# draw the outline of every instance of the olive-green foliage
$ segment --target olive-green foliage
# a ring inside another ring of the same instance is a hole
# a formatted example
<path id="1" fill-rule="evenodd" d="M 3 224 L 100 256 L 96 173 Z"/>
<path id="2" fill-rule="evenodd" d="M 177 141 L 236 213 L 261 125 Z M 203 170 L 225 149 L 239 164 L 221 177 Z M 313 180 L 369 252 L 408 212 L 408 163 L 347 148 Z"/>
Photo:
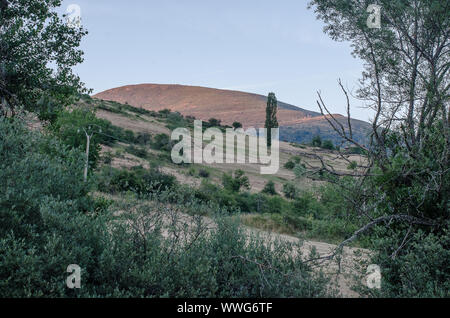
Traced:
<path id="1" fill-rule="evenodd" d="M 61 111 L 54 122 L 47 129 L 60 139 L 67 145 L 85 151 L 87 139 L 86 134 L 91 135 L 89 156 L 90 166 L 95 168 L 99 158 L 100 144 L 111 146 L 118 140 L 125 142 L 132 143 L 135 141 L 134 133 L 129 130 L 125 130 L 119 127 L 113 125 L 108 120 L 97 118 L 94 111 L 88 108 L 76 108 L 71 111 Z"/>
<path id="2" fill-rule="evenodd" d="M 215 118 L 210 118 L 208 121 L 208 126 L 211 127 L 220 127 L 221 125 L 221 120 L 219 120 Z"/>
<path id="3" fill-rule="evenodd" d="M 267 129 L 266 138 L 267 143 L 267 147 L 271 147 L 272 140 L 272 136 L 271 129 L 274 128 L 278 128 L 279 126 L 277 119 L 277 112 L 278 104 L 277 99 L 274 93 L 272 91 L 268 96 L 267 100 L 266 113 L 265 126 L 263 127 Z"/>
<path id="4" fill-rule="evenodd" d="M 203 169 L 200 169 L 198 173 L 199 176 L 203 178 L 209 178 L 210 174 L 207 170 Z"/>
<path id="5" fill-rule="evenodd" d="M 225 211 L 217 209 L 216 226 L 208 231 L 202 224 L 202 218 L 193 218 L 191 225 L 186 226 L 181 213 L 190 210 L 201 211 L 204 206 L 193 200 L 167 205 L 164 197 L 177 198 L 172 192 L 162 192 L 150 201 L 127 200 L 119 204 L 115 203 L 117 211 L 128 211 L 115 218 L 110 207 L 113 203 L 103 198 L 93 200 L 88 197 L 88 185 L 82 181 L 82 154 L 76 149 L 69 150 L 58 141 L 27 130 L 19 123 L 0 120 L 0 176 L 4 183 L 0 190 L 0 297 L 323 297 L 328 295 L 326 289 L 327 279 L 313 274 L 313 269 L 301 261 L 300 253 L 293 255 L 292 251 L 296 246 L 278 243 L 268 244 L 257 238 L 251 236 L 231 220 L 220 217 Z M 68 264 L 78 264 L 81 268 L 81 289 L 66 288 L 67 268 Z M 171 219 L 171 226 L 163 230 L 165 219 Z"/>
<path id="6" fill-rule="evenodd" d="M 136 156 L 137 157 L 145 159 L 148 157 L 148 152 L 146 149 L 139 147 L 137 147 L 133 145 L 129 145 L 126 149 L 127 152 L 131 154 Z"/>
<path id="7" fill-rule="evenodd" d="M 379 115 L 394 120 L 395 124 L 379 127 L 381 120 L 374 119 L 370 145 L 365 152 L 373 168 L 357 183 L 349 197 L 361 217 L 367 214 L 367 219 L 374 220 L 381 218 L 403 218 L 381 223 L 371 231 L 373 257 L 370 262 L 381 266 L 382 282 L 381 291 L 370 293 L 375 296 L 404 297 L 440 297 L 449 295 L 448 242 L 450 175 L 448 108 L 448 68 L 435 65 L 447 65 L 450 51 L 441 49 L 449 46 L 450 9 L 448 1 L 432 0 L 405 1 L 399 0 L 380 0 L 376 2 L 382 9 L 382 27 L 375 32 L 366 23 L 369 14 L 366 1 L 343 1 L 311 0 L 310 5 L 325 24 L 324 30 L 334 39 L 352 42 L 353 54 L 364 61 L 364 70 L 357 96 L 367 101 L 372 100 L 384 104 Z M 427 58 L 416 52 L 434 52 Z M 408 62 L 417 58 L 415 63 Z M 380 84 L 374 89 L 374 83 Z"/>
<path id="8" fill-rule="evenodd" d="M 230 173 L 224 173 L 222 177 L 222 184 L 224 188 L 228 191 L 233 192 L 238 192 L 242 189 L 240 188 L 248 189 L 250 188 L 250 184 L 248 178 L 242 170 L 239 169 L 234 172 L 234 176 Z"/>
<path id="9" fill-rule="evenodd" d="M 284 168 L 291 170 L 293 170 L 295 166 L 295 163 L 292 161 L 291 160 L 287 161 L 284 165 Z"/>
<path id="10" fill-rule="evenodd" d="M 100 172 L 97 176 L 99 190 L 106 192 L 115 193 L 130 191 L 142 195 L 175 188 L 178 184 L 176 179 L 173 175 L 169 175 L 162 172 L 158 168 L 153 168 L 149 170 L 141 167 L 134 167 L 130 170 L 124 169 L 119 169 L 106 166 Z"/>
<path id="11" fill-rule="evenodd" d="M 315 147 L 321 147 L 322 145 L 322 139 L 319 135 L 315 135 L 317 136 L 314 136 L 312 140 L 311 145 Z"/>
<path id="12" fill-rule="evenodd" d="M 0 234 L 5 235 L 10 230 L 14 229 L 15 235 L 26 236 L 42 224 L 39 212 L 41 205 L 50 200 L 69 202 L 77 209 L 84 210 L 88 209 L 90 200 L 86 196 L 89 189 L 88 184 L 82 183 L 84 162 L 82 153 L 75 149 L 69 149 L 55 139 L 27 131 L 19 122 L 10 122 L 4 119 L 0 119 L 0 177 L 3 181 L 0 190 Z"/>
<path id="13" fill-rule="evenodd" d="M 89 156 L 90 166 L 95 167 L 99 158 L 100 148 L 100 141 L 103 137 L 98 133 L 104 125 L 103 120 L 96 118 L 94 111 L 87 109 L 75 109 L 72 111 L 62 111 L 58 116 L 54 123 L 48 129 L 67 145 L 85 152 L 87 142 L 86 131 L 90 136 L 92 133 L 92 137 L 90 141 Z"/>
<path id="14" fill-rule="evenodd" d="M 285 197 L 289 199 L 293 199 L 297 197 L 298 190 L 297 189 L 292 183 L 284 183 L 283 186 L 282 190 Z"/>
<path id="15" fill-rule="evenodd" d="M 18 108 L 22 107 L 37 114 L 40 119 L 53 121 L 57 112 L 64 106 L 70 105 L 74 101 L 72 97 L 78 93 L 83 93 L 87 92 L 80 80 L 72 71 L 72 67 L 83 61 L 83 52 L 78 48 L 82 38 L 87 33 L 86 29 L 69 27 L 61 15 L 57 15 L 57 8 L 61 5 L 61 1 L 39 0 L 30 0 L 26 1 L 2 1 L 0 7 L 0 19 L 2 27 L 0 43 L 0 59 L 1 63 L 0 78 L 0 100 L 6 99 L 6 103 L 0 108 L 0 116 L 4 116 L 8 106 L 17 113 Z"/>
<path id="16" fill-rule="evenodd" d="M 277 195 L 276 188 L 275 190 L 275 185 L 273 181 L 269 180 L 261 191 L 263 193 L 270 195 Z"/>
<path id="17" fill-rule="evenodd" d="M 172 142 L 167 134 L 162 133 L 154 136 L 151 146 L 153 149 L 158 150 L 169 152 L 171 151 L 173 143 Z"/>
<path id="18" fill-rule="evenodd" d="M 352 170 L 356 169 L 358 165 L 356 161 L 352 161 L 348 164 L 347 169 Z"/>
<path id="19" fill-rule="evenodd" d="M 322 143 L 321 147 L 324 149 L 333 150 L 335 149 L 335 147 L 332 141 L 328 140 L 324 140 Z"/>
<path id="20" fill-rule="evenodd" d="M 235 129 L 241 128 L 243 127 L 241 123 L 236 121 L 234 123 L 233 121 L 232 127 Z"/>
<path id="21" fill-rule="evenodd" d="M 148 145 L 151 143 L 152 139 L 151 135 L 149 133 L 145 133 L 139 132 L 136 137 L 135 140 L 136 143 L 140 145 Z"/>

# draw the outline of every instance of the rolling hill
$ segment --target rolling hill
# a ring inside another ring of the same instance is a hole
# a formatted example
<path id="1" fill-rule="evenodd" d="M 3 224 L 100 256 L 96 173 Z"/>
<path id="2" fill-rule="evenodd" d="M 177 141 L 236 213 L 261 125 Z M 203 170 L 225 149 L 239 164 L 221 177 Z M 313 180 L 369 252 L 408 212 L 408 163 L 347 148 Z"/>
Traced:
<path id="1" fill-rule="evenodd" d="M 265 119 L 266 96 L 243 92 L 202 87 L 192 86 L 160 84 L 142 84 L 138 85 L 131 85 L 110 89 L 99 93 L 93 96 L 94 98 L 128 104 L 137 107 L 156 111 L 164 109 L 168 109 L 206 121 L 212 118 L 220 119 L 223 124 L 230 125 L 235 121 L 241 122 L 244 127 L 263 127 Z M 285 141 L 294 142 L 309 142 L 315 135 L 319 135 L 323 138 L 333 140 L 336 144 L 340 139 L 324 117 L 320 113 L 307 110 L 278 101 L 278 120 L 280 127 L 280 138 Z M 365 122 L 357 120 L 352 120 L 352 124 L 355 138 L 359 141 L 363 141 L 370 126 Z M 347 122 L 346 118 L 340 114 L 335 116 L 346 126 Z"/>

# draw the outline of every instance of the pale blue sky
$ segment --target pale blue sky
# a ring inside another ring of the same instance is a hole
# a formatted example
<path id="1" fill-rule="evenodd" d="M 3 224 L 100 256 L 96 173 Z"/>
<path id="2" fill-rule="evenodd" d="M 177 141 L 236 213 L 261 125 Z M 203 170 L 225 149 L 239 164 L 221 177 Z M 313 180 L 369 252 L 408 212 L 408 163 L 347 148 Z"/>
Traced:
<path id="1" fill-rule="evenodd" d="M 89 32 L 82 44 L 86 61 L 75 69 L 84 82 L 96 93 L 110 88 L 131 84 L 150 83 L 194 85 L 244 91 L 266 95 L 271 91 L 275 92 L 279 100 L 304 108 L 317 111 L 316 91 L 321 90 L 333 113 L 345 113 L 345 99 L 338 88 L 337 79 L 342 78 L 344 84 L 351 90 L 355 90 L 362 70 L 362 63 L 351 56 L 349 43 L 338 43 L 331 40 L 322 32 L 323 24 L 315 18 L 314 12 L 307 9 L 307 0 L 283 0 L 279 1 L 253 0 L 133 0 L 129 1 L 107 0 L 64 0 L 61 11 L 65 12 L 69 4 L 80 5 L 82 22 Z M 355 100 L 354 118 L 369 120 L 368 110 L 355 107 L 361 104 Z"/>

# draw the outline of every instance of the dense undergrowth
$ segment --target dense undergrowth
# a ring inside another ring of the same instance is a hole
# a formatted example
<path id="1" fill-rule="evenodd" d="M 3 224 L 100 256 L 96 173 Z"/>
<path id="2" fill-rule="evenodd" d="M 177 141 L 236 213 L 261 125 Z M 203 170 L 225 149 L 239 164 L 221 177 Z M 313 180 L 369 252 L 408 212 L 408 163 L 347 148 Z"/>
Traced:
<path id="1" fill-rule="evenodd" d="M 224 216 L 228 211 L 195 200 L 177 199 L 172 192 L 153 193 L 153 200 L 136 201 L 132 196 L 115 208 L 122 208 L 127 212 L 117 216 L 106 199 L 95 199 L 88 194 L 95 189 L 95 182 L 82 182 L 83 154 L 78 148 L 70 148 L 52 136 L 29 131 L 19 120 L 0 120 L 0 178 L 5 181 L 0 189 L 0 297 L 321 297 L 330 295 L 327 290 L 327 281 L 322 275 L 317 275 L 292 252 L 297 247 L 284 243 L 263 243 L 261 239 L 244 234 L 240 226 Z M 201 220 L 193 222 L 193 228 L 189 229 L 179 217 L 186 210 L 213 209 L 217 226 L 207 230 Z M 65 282 L 68 264 L 77 264 L 82 268 L 81 289 L 68 289 Z M 173 200 L 173 206 L 166 204 L 167 200 Z M 169 198 L 159 200 L 165 193 Z"/>

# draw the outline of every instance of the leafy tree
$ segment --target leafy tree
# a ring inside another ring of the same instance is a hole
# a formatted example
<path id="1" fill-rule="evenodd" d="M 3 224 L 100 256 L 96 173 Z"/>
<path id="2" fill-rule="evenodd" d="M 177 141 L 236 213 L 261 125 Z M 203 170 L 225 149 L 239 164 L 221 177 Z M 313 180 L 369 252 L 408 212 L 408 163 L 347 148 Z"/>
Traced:
<path id="1" fill-rule="evenodd" d="M 162 133 L 160 134 L 155 135 L 151 144 L 152 148 L 153 148 L 157 150 L 167 151 L 171 151 L 173 143 L 172 142 L 170 138 L 167 134 Z"/>
<path id="2" fill-rule="evenodd" d="M 409 296 L 440 296 L 448 292 L 446 269 L 440 261 L 427 258 L 425 251 L 432 251 L 442 257 L 448 257 L 443 251 L 448 249 L 448 196 L 450 192 L 449 149 L 450 144 L 449 89 L 450 2 L 434 0 L 380 0 L 375 2 L 381 7 L 381 29 L 371 29 L 366 22 L 369 16 L 367 9 L 369 1 L 338 1 L 312 0 L 309 5 L 315 9 L 318 17 L 326 23 L 325 30 L 334 40 L 351 41 L 354 55 L 364 61 L 364 70 L 357 95 L 375 114 L 372 122 L 371 141 L 369 148 L 354 139 L 351 125 L 345 130 L 328 110 L 325 103 L 319 93 L 318 105 L 334 129 L 342 138 L 367 155 L 367 165 L 354 169 L 350 200 L 357 215 L 368 215 L 367 224 L 342 244 L 347 244 L 369 230 L 374 230 L 374 249 L 378 252 L 373 261 L 383 265 L 382 271 L 390 274 L 383 276 L 381 292 L 367 291 L 370 295 Z M 350 119 L 350 105 L 347 92 L 339 80 L 340 86 L 347 100 L 347 112 Z M 420 268 L 420 275 L 405 275 L 412 268 Z M 340 174 L 335 171 L 327 171 L 336 179 Z"/>
<path id="3" fill-rule="evenodd" d="M 212 127 L 219 127 L 221 124 L 221 120 L 219 120 L 215 118 L 210 118 L 208 121 L 209 126 Z"/>
<path id="4" fill-rule="evenodd" d="M 37 113 L 42 120 L 54 120 L 56 112 L 63 106 L 71 104 L 75 99 L 71 98 L 86 91 L 79 79 L 72 71 L 72 67 L 82 62 L 82 51 L 78 49 L 81 39 L 87 32 L 82 28 L 75 28 L 68 25 L 55 13 L 55 8 L 61 5 L 61 1 L 55 0 L 40 0 L 18 1 L 5 0 L 1 2 L 0 15 L 0 116 L 14 116 L 20 108 Z"/>
<path id="5" fill-rule="evenodd" d="M 236 121 L 232 123 L 232 125 L 234 129 L 242 128 L 243 127 L 241 123 Z"/>
<path id="6" fill-rule="evenodd" d="M 322 143 L 321 147 L 325 149 L 332 150 L 336 149 L 335 148 L 334 143 L 333 145 L 332 141 L 328 140 L 324 140 Z"/>
<path id="7" fill-rule="evenodd" d="M 274 182 L 270 180 L 271 181 L 268 181 L 264 187 L 261 192 L 266 194 L 273 195 L 277 195 Z"/>
<path id="8" fill-rule="evenodd" d="M 85 151 L 87 143 L 86 133 L 93 134 L 89 145 L 89 167 L 96 167 L 100 154 L 101 149 L 100 144 L 105 141 L 105 136 L 98 133 L 101 132 L 106 133 L 111 124 L 107 121 L 96 117 L 93 110 L 86 108 L 77 108 L 70 111 L 62 111 L 58 116 L 54 123 L 47 128 L 67 145 L 71 147 L 80 149 L 81 151 Z"/>
<path id="9" fill-rule="evenodd" d="M 298 192 L 295 186 L 291 183 L 284 183 L 283 186 L 282 190 L 286 198 L 291 199 L 295 199 L 297 196 L 297 192 Z"/>
<path id="10" fill-rule="evenodd" d="M 319 135 L 315 135 L 317 136 L 314 136 L 312 140 L 311 145 L 315 147 L 321 147 L 322 145 L 322 140 L 320 136 Z"/>
<path id="11" fill-rule="evenodd" d="M 250 183 L 248 178 L 242 170 L 239 169 L 235 171 L 234 176 L 231 174 L 224 173 L 222 179 L 222 184 L 225 189 L 231 192 L 239 192 L 242 188 L 246 189 L 250 189 Z"/>
<path id="12" fill-rule="evenodd" d="M 269 93 L 267 101 L 266 112 L 265 128 L 267 129 L 267 147 L 271 148 L 272 140 L 272 135 L 271 128 L 277 128 L 279 127 L 277 119 L 277 108 L 278 106 L 276 97 L 274 93 Z"/>
<path id="13" fill-rule="evenodd" d="M 286 162 L 284 166 L 284 168 L 291 170 L 294 169 L 295 165 L 296 164 L 292 161 L 290 160 Z"/>
<path id="14" fill-rule="evenodd" d="M 185 205 L 179 199 L 168 207 L 167 200 L 174 197 L 172 191 L 160 192 L 153 202 L 131 199 L 115 203 L 117 211 L 129 211 L 121 216 L 112 216 L 111 202 L 101 198 L 95 202 L 88 197 L 89 184 L 83 182 L 81 175 L 83 159 L 82 153 L 76 149 L 70 149 L 51 136 L 31 131 L 17 120 L 8 120 L 1 118 L 0 123 L 0 176 L 2 183 L 0 190 L 0 297 L 55 297 L 150 297 L 318 297 L 331 296 L 327 291 L 328 279 L 314 273 L 310 265 L 303 262 L 301 253 L 292 254 L 297 245 L 291 244 L 267 243 L 253 236 L 229 218 L 217 218 L 213 229 L 208 229 L 201 216 L 192 216 L 192 226 L 186 227 L 181 215 L 187 211 L 202 211 L 215 209 L 218 215 L 226 211 L 190 200 Z M 82 271 L 82 288 L 73 290 L 66 287 L 67 264 L 78 264 Z M 167 230 L 172 235 L 169 239 L 162 233 Z M 166 219 L 170 219 L 170 224 L 163 228 Z M 145 178 L 155 178 L 153 173 Z M 263 269 L 256 262 L 265 264 Z"/>

